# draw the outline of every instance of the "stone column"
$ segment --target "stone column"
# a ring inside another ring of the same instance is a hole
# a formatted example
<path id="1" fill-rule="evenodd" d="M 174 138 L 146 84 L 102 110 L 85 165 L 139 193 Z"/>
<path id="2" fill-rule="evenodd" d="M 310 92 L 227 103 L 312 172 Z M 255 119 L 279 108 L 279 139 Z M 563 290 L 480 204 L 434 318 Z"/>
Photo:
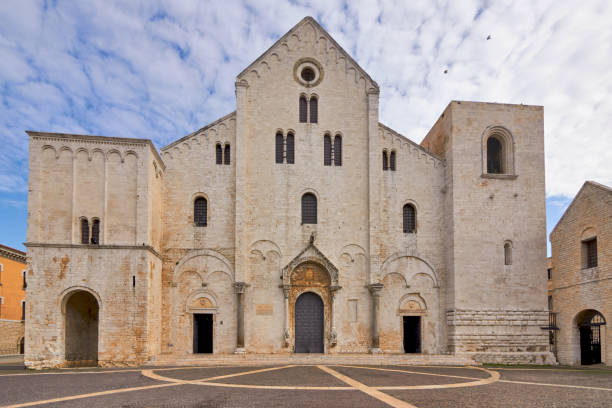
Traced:
<path id="1" fill-rule="evenodd" d="M 380 292 L 384 286 L 382 283 L 375 283 L 368 286 L 368 288 L 372 296 L 373 303 L 372 314 L 372 342 L 370 350 L 370 353 L 381 353 L 379 345 L 379 314 Z"/>
<path id="2" fill-rule="evenodd" d="M 235 282 L 233 286 L 234 286 L 235 292 L 237 296 L 237 344 L 235 352 L 237 354 L 242 354 L 246 352 L 245 348 L 244 335 L 244 303 L 243 296 L 245 292 L 247 285 L 245 282 Z"/>
<path id="3" fill-rule="evenodd" d="M 290 346 L 289 323 L 289 300 L 290 285 L 283 285 L 284 303 L 285 312 L 284 327 L 284 332 L 283 334 L 285 346 L 288 347 Z"/>
<path id="4" fill-rule="evenodd" d="M 329 339 L 330 346 L 335 346 L 337 343 L 337 333 L 335 325 L 335 300 L 336 294 L 340 287 L 338 286 L 331 286 L 330 289 L 330 294 L 331 294 L 330 298 L 331 302 L 330 307 L 331 308 L 330 313 L 330 317 L 331 329 Z"/>

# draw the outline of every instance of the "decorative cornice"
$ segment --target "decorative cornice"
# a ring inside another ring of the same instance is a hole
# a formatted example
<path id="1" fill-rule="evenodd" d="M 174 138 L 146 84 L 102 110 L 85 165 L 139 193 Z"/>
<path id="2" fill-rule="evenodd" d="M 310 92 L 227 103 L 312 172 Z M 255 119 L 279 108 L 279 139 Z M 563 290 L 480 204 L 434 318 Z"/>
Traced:
<path id="1" fill-rule="evenodd" d="M 0 257 L 1 257 L 9 259 L 25 264 L 26 262 L 26 253 L 23 252 L 3 245 L 0 245 Z"/>
<path id="2" fill-rule="evenodd" d="M 429 151 L 427 149 L 411 140 L 405 136 L 401 134 L 387 126 L 379 122 L 378 124 L 380 128 L 404 140 L 414 147 L 425 153 L 436 161 L 444 165 L 447 163 L 444 159 Z"/>
<path id="3" fill-rule="evenodd" d="M 63 244 L 43 243 L 27 242 L 23 244 L 28 248 L 59 248 L 82 249 L 92 249 L 96 250 L 109 249 L 118 249 L 141 250 L 145 250 L 157 257 L 161 260 L 163 260 L 162 255 L 158 252 L 151 246 L 147 245 L 137 246 L 139 245 L 99 245 L 77 244 Z"/>
<path id="4" fill-rule="evenodd" d="M 165 146 L 160 149 L 161 152 L 163 152 L 170 149 L 170 148 L 183 142 L 197 134 L 207 130 L 235 116 L 236 110 L 230 113 L 201 128 Z"/>

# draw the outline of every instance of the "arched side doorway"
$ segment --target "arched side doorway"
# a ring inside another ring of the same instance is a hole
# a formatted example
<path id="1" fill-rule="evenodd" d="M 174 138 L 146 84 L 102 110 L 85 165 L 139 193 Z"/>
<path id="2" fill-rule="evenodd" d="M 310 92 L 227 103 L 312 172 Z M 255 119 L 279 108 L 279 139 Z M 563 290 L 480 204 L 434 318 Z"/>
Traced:
<path id="1" fill-rule="evenodd" d="M 87 291 L 76 291 L 69 295 L 65 308 L 65 360 L 72 365 L 97 365 L 98 359 L 98 338 L 99 306 L 95 297 Z"/>
<path id="2" fill-rule="evenodd" d="M 598 364 L 602 362 L 602 333 L 601 326 L 607 324 L 602 314 L 595 310 L 591 309 L 581 312 L 577 317 L 577 323 L 580 336 L 580 346 L 581 364 L 584 365 Z"/>
<path id="3" fill-rule="evenodd" d="M 295 304 L 295 315 L 294 319 L 295 325 L 295 353 L 324 353 L 324 305 L 320 296 L 312 292 L 305 292 L 298 297 Z"/>

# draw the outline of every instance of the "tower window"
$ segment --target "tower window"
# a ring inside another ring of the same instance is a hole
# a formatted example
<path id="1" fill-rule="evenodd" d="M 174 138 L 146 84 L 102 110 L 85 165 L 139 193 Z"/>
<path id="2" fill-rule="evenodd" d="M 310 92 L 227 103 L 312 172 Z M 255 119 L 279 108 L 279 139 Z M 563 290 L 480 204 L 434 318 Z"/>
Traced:
<path id="1" fill-rule="evenodd" d="M 394 150 L 390 152 L 390 169 L 391 171 L 395 171 L 396 169 L 396 153 Z"/>
<path id="2" fill-rule="evenodd" d="M 294 137 L 293 133 L 288 133 L 286 139 L 286 160 L 288 164 L 294 164 Z"/>
<path id="3" fill-rule="evenodd" d="M 416 232 L 416 211 L 414 206 L 410 204 L 405 204 L 403 207 L 403 233 L 412 233 Z"/>
<path id="4" fill-rule="evenodd" d="M 317 200 L 315 195 L 311 193 L 307 193 L 302 196 L 302 224 L 317 224 Z"/>
<path id="5" fill-rule="evenodd" d="M 81 243 L 84 244 L 89 244 L 89 224 L 87 219 L 82 217 L 81 222 Z"/>
<path id="6" fill-rule="evenodd" d="M 324 135 L 324 166 L 331 166 L 331 137 L 329 134 L 325 134 L 327 135 Z"/>
<path id="7" fill-rule="evenodd" d="M 305 97 L 301 96 L 299 100 L 299 122 L 302 123 L 306 123 L 307 121 L 307 101 Z"/>
<path id="8" fill-rule="evenodd" d="M 310 111 L 310 123 L 317 123 L 318 121 L 318 99 L 315 97 L 311 97 L 310 100 L 310 107 L 309 105 Z"/>
<path id="9" fill-rule="evenodd" d="M 216 144 L 216 164 L 222 164 L 223 162 L 223 153 L 221 144 Z"/>
<path id="10" fill-rule="evenodd" d="M 333 151 L 334 159 L 334 165 L 337 166 L 341 166 L 342 164 L 342 139 L 340 135 L 336 135 L 334 139 L 334 147 Z"/>
<path id="11" fill-rule="evenodd" d="M 504 264 L 507 265 L 511 265 L 512 263 L 512 247 L 510 243 L 508 242 L 507 241 L 504 245 Z"/>
<path id="12" fill-rule="evenodd" d="M 282 133 L 281 132 L 277 132 L 275 138 L 275 159 L 276 163 L 283 163 L 284 159 L 284 138 Z"/>
<path id="13" fill-rule="evenodd" d="M 224 163 L 225 165 L 229 165 L 230 163 L 230 145 L 228 144 L 226 144 L 224 148 Z"/>
<path id="14" fill-rule="evenodd" d="M 100 243 L 99 239 L 100 231 L 100 221 L 99 219 L 95 219 L 93 220 L 92 229 L 91 244 L 96 245 Z"/>
<path id="15" fill-rule="evenodd" d="M 195 226 L 202 227 L 207 226 L 207 200 L 203 197 L 197 197 L 194 202 L 194 222 Z"/>
<path id="16" fill-rule="evenodd" d="M 487 139 L 487 173 L 494 174 L 503 174 L 504 170 L 502 166 L 502 145 L 499 139 L 492 136 Z"/>
<path id="17" fill-rule="evenodd" d="M 382 153 L 382 167 L 383 171 L 387 171 L 388 169 L 388 157 L 387 152 L 385 149 Z"/>

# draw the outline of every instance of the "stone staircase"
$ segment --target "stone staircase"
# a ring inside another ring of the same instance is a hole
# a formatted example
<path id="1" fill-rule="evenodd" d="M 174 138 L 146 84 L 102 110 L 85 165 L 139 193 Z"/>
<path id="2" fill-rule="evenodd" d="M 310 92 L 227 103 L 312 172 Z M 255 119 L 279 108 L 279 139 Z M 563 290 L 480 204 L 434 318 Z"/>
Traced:
<path id="1" fill-rule="evenodd" d="M 468 356 L 446 355 L 406 354 L 360 354 L 356 353 L 328 354 L 246 354 L 197 354 L 178 358 L 172 355 L 161 355 L 150 361 L 145 365 L 152 366 L 202 366 L 225 365 L 311 365 L 315 364 L 334 365 L 406 365 L 411 366 L 426 365 L 449 366 L 481 365 Z"/>

